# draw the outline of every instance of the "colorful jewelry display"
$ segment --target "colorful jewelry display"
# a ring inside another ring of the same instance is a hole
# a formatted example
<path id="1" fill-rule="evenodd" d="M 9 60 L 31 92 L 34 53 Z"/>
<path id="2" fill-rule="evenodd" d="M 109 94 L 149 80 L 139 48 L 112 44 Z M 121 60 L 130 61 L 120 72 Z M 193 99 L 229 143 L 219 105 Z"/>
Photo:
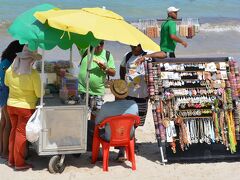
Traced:
<path id="1" fill-rule="evenodd" d="M 225 145 L 227 150 L 230 149 L 231 153 L 236 152 L 237 139 L 240 139 L 240 101 L 237 99 L 240 94 L 240 73 L 236 61 L 231 60 L 226 62 L 192 63 L 179 64 L 174 62 L 162 63 L 155 63 L 148 60 L 145 64 L 146 79 L 148 86 L 148 90 L 152 106 L 152 111 L 156 134 L 157 137 L 163 142 L 168 142 L 170 145 L 174 153 L 176 153 L 176 143 L 179 142 L 182 151 L 186 150 L 192 143 L 205 143 L 209 144 L 216 143 L 221 143 Z M 179 130 L 176 134 L 175 126 L 179 126 Z"/>

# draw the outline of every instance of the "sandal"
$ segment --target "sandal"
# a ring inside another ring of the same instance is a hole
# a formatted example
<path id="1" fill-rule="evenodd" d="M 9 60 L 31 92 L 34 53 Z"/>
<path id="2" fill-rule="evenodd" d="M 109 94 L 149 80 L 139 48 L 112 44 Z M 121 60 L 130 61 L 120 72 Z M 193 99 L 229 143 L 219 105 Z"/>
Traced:
<path id="1" fill-rule="evenodd" d="M 117 160 L 116 158 L 117 162 L 122 163 L 128 160 L 124 157 L 117 157 Z"/>
<path id="2" fill-rule="evenodd" d="M 12 168 L 14 167 L 14 164 L 9 162 L 6 162 L 6 165 Z"/>
<path id="3" fill-rule="evenodd" d="M 123 148 L 120 148 L 118 155 L 116 159 L 117 162 L 122 163 L 126 161 L 127 159 L 125 157 L 125 152 Z"/>
<path id="4" fill-rule="evenodd" d="M 25 170 L 29 169 L 33 167 L 31 164 L 25 164 L 25 165 L 17 167 L 18 166 L 15 166 L 15 170 L 18 170 L 16 171 L 21 170 Z"/>

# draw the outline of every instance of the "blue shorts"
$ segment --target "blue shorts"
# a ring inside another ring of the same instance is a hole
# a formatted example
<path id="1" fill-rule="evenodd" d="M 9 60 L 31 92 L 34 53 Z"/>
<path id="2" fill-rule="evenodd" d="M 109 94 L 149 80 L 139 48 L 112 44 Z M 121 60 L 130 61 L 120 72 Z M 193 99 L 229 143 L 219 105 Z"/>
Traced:
<path id="1" fill-rule="evenodd" d="M 9 93 L 9 89 L 6 87 L 0 87 L 0 107 L 2 107 L 6 105 L 7 103 Z"/>

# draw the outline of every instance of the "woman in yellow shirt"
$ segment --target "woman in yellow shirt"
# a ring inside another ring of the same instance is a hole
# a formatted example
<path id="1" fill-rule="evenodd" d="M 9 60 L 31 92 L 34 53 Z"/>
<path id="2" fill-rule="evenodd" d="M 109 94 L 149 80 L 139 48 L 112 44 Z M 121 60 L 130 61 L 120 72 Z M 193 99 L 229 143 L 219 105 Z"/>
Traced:
<path id="1" fill-rule="evenodd" d="M 8 159 L 8 152 L 9 138 L 11 127 L 9 116 L 7 112 L 7 102 L 9 91 L 8 87 L 5 85 L 4 80 L 6 70 L 7 70 L 12 63 L 15 58 L 17 53 L 22 51 L 24 45 L 20 45 L 18 40 L 17 42 L 17 40 L 11 42 L 3 52 L 1 57 L 0 66 L 0 107 L 2 108 L 1 112 L 0 129 L 0 152 L 1 158 Z"/>
<path id="2" fill-rule="evenodd" d="M 26 148 L 26 133 L 25 128 L 27 122 L 35 110 L 36 104 L 38 99 L 41 95 L 41 86 L 39 73 L 34 69 L 32 67 L 34 60 L 41 59 L 41 55 L 40 55 L 35 52 L 30 52 L 26 44 L 22 52 L 18 53 L 13 63 L 6 72 L 5 79 L 5 83 L 9 88 L 9 97 L 7 103 L 7 109 L 9 114 L 12 127 L 9 139 L 9 150 L 8 165 L 15 168 L 17 170 L 22 170 L 26 169 L 31 168 L 31 165 L 27 164 L 24 159 L 25 152 Z"/>

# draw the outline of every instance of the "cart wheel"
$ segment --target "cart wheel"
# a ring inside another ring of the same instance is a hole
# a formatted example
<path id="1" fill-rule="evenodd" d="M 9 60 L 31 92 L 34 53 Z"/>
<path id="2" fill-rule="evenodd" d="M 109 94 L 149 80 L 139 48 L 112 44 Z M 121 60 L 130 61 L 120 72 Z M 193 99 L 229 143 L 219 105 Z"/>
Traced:
<path id="1" fill-rule="evenodd" d="M 79 154 L 72 154 L 73 157 L 78 158 L 81 156 L 81 153 L 77 153 Z"/>
<path id="2" fill-rule="evenodd" d="M 60 161 L 61 157 L 58 155 L 56 155 L 52 157 L 49 162 L 48 169 L 50 173 L 62 173 L 64 171 L 65 167 L 64 161 L 61 166 Z"/>

